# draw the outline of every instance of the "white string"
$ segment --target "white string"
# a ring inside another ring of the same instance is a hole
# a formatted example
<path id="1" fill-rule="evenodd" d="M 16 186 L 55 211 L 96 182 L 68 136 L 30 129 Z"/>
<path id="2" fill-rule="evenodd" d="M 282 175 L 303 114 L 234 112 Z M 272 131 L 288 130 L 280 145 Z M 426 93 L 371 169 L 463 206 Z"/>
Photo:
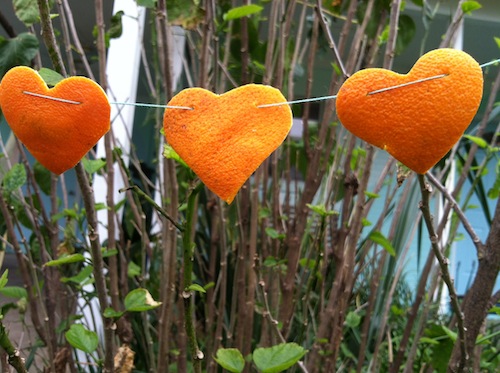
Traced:
<path id="1" fill-rule="evenodd" d="M 323 96 L 276 103 L 264 104 L 258 105 L 257 108 L 264 108 L 301 103 L 314 102 L 332 99 L 336 99 L 338 95 L 331 95 L 327 96 Z M 398 85 L 382 88 L 366 93 L 369 95 L 380 93 L 428 81 L 445 77 L 448 74 L 442 74 L 416 80 L 411 82 L 403 83 Z M 108 102 L 112 105 L 128 105 L 141 107 L 158 108 L 168 109 L 189 110 L 194 110 L 194 108 L 186 106 L 180 106 L 166 105 L 142 103 L 116 102 Z M 81 102 L 55 97 L 27 91 L 23 91 L 22 93 L 38 97 L 71 104 L 79 105 Z M 480 65 L 481 68 L 500 63 L 500 59 L 497 59 Z"/>

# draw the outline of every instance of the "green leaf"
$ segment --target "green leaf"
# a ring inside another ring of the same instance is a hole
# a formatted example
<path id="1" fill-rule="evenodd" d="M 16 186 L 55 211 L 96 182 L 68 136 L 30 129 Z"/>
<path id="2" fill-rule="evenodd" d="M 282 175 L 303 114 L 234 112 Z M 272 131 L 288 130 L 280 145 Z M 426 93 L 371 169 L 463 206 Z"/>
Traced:
<path id="1" fill-rule="evenodd" d="M 25 288 L 16 286 L 4 286 L 4 287 L 0 289 L 0 294 L 1 294 L 7 297 L 20 299 L 25 298 L 27 298 L 27 292 Z"/>
<path id="2" fill-rule="evenodd" d="M 238 349 L 232 348 L 225 349 L 222 348 L 218 349 L 215 357 L 214 358 L 217 363 L 224 369 L 232 373 L 239 373 L 243 371 L 245 366 L 245 361 L 241 353 Z"/>
<path id="3" fill-rule="evenodd" d="M 117 311 L 110 307 L 108 307 L 104 310 L 103 315 L 104 317 L 109 318 L 117 318 L 121 317 L 124 313 L 123 311 Z"/>
<path id="4" fill-rule="evenodd" d="M 118 250 L 117 249 L 113 249 L 103 248 L 102 250 L 102 254 L 103 258 L 105 258 L 113 256 L 118 254 Z"/>
<path id="5" fill-rule="evenodd" d="M 188 290 L 192 291 L 196 291 L 202 293 L 206 293 L 206 290 L 201 285 L 197 284 L 191 284 L 188 288 Z"/>
<path id="6" fill-rule="evenodd" d="M 91 353 L 97 349 L 98 345 L 98 337 L 96 333 L 87 329 L 83 325 L 79 324 L 73 324 L 70 328 L 65 334 L 66 340 L 75 348 L 83 351 L 87 353 Z"/>
<path id="7" fill-rule="evenodd" d="M 122 21 L 122 17 L 125 13 L 122 11 L 118 11 L 111 17 L 110 26 L 107 32 L 107 34 L 110 39 L 115 38 L 119 38 L 122 34 L 123 30 Z"/>
<path id="8" fill-rule="evenodd" d="M 131 278 L 138 276 L 141 274 L 141 267 L 134 262 L 132 261 L 131 260 L 128 264 L 127 273 L 128 277 Z"/>
<path id="9" fill-rule="evenodd" d="M 61 266 L 59 265 L 74 263 L 81 262 L 85 261 L 85 257 L 81 254 L 72 254 L 68 255 L 63 255 L 57 259 L 49 261 L 44 265 L 50 267 L 57 266 Z"/>
<path id="10" fill-rule="evenodd" d="M 248 4 L 250 5 L 245 5 L 234 8 L 229 10 L 228 12 L 224 14 L 223 19 L 227 21 L 236 19 L 248 16 L 257 13 L 261 12 L 263 9 L 263 7 L 258 5 L 252 4 Z"/>
<path id="11" fill-rule="evenodd" d="M 163 156 L 168 159 L 172 159 L 184 166 L 184 167 L 189 168 L 189 167 L 180 157 L 171 146 L 166 144 L 165 146 L 164 144 L 164 149 Z"/>
<path id="12" fill-rule="evenodd" d="M 366 197 L 373 199 L 381 197 L 380 196 L 380 195 L 376 193 L 368 191 L 365 191 L 364 193 Z"/>
<path id="13" fill-rule="evenodd" d="M 158 307 L 162 304 L 154 300 L 149 291 L 143 288 L 135 289 L 128 293 L 124 300 L 125 310 L 132 312 L 140 312 L 150 310 Z"/>
<path id="14" fill-rule="evenodd" d="M 374 242 L 375 243 L 383 247 L 390 255 L 394 257 L 396 254 L 395 250 L 391 243 L 381 232 L 377 231 L 372 231 L 374 232 L 371 232 L 368 238 Z"/>
<path id="15" fill-rule="evenodd" d="M 54 86 L 65 78 L 62 75 L 55 71 L 47 68 L 41 68 L 38 73 L 42 78 L 48 86 Z"/>
<path id="16" fill-rule="evenodd" d="M 477 1 L 470 0 L 472 1 L 467 1 L 463 2 L 461 6 L 462 10 L 465 14 L 472 14 L 470 13 L 481 8 L 483 6 Z"/>
<path id="17" fill-rule="evenodd" d="M 106 165 L 106 161 L 103 159 L 94 159 L 92 160 L 85 157 L 82 160 L 83 165 L 86 172 L 91 175 L 97 172 L 101 169 Z"/>
<path id="18" fill-rule="evenodd" d="M 348 313 L 345 320 L 345 323 L 348 327 L 353 328 L 353 329 L 358 327 L 361 321 L 361 316 L 357 313 L 352 311 Z"/>
<path id="19" fill-rule="evenodd" d="M 82 285 L 85 283 L 90 282 L 90 280 L 93 280 L 91 276 L 94 268 L 90 265 L 87 265 L 78 273 L 74 276 L 70 277 L 65 277 L 61 278 L 61 281 L 65 283 L 70 282 Z"/>
<path id="20" fill-rule="evenodd" d="M 264 373 L 276 373 L 284 371 L 299 361 L 307 352 L 303 347 L 295 343 L 283 343 L 281 344 L 266 348 L 256 348 L 253 354 L 253 360 L 258 369 Z"/>
<path id="21" fill-rule="evenodd" d="M 7 171 L 8 172 L 4 175 L 3 182 L 3 187 L 6 192 L 10 193 L 16 190 L 21 187 L 25 184 L 27 179 L 25 167 L 19 163 L 14 165 L 13 165 L 11 169 Z"/>
<path id="22" fill-rule="evenodd" d="M 313 205 L 311 204 L 306 204 L 307 207 L 316 213 L 323 217 L 338 214 L 338 212 L 334 210 L 327 210 L 324 204 Z"/>
<path id="23" fill-rule="evenodd" d="M 265 231 L 268 236 L 272 239 L 283 239 L 286 237 L 285 234 L 281 234 L 275 229 L 271 227 L 266 227 Z"/>
<path id="24" fill-rule="evenodd" d="M 500 48 L 500 37 L 494 37 L 494 41 L 496 42 L 498 48 Z"/>
<path id="25" fill-rule="evenodd" d="M 1 277 L 0 278 L 0 289 L 1 289 L 5 287 L 8 281 L 8 269 L 6 269 L 3 273 Z"/>
<path id="26" fill-rule="evenodd" d="M 33 58 L 37 55 L 39 46 L 38 39 L 33 35 L 29 33 L 21 33 L 16 38 L 6 39 L 0 36 L 0 79 L 10 68 L 21 65 L 29 66 Z"/>
<path id="27" fill-rule="evenodd" d="M 485 149 L 488 145 L 487 141 L 480 137 L 466 134 L 463 135 L 463 136 L 480 147 L 481 148 Z"/>
<path id="28" fill-rule="evenodd" d="M 17 18 L 28 27 L 40 21 L 39 10 L 37 0 L 13 0 L 12 3 Z"/>
<path id="29" fill-rule="evenodd" d="M 42 192 L 46 194 L 46 195 L 50 195 L 51 185 L 51 172 L 38 162 L 35 162 L 33 167 L 34 171 L 34 176 L 36 181 Z"/>

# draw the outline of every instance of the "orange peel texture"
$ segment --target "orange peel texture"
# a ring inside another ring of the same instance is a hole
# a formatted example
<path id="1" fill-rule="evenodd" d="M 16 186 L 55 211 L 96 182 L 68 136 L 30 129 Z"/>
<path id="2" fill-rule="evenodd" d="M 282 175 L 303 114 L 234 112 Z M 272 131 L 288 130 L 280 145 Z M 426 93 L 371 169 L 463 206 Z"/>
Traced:
<path id="1" fill-rule="evenodd" d="M 264 85 L 248 84 L 219 95 L 200 88 L 191 88 L 183 90 L 169 101 L 168 105 L 190 107 L 194 110 L 166 109 L 164 116 L 164 132 L 167 141 L 172 147 L 208 188 L 228 203 L 231 203 L 240 188 L 265 159 L 283 142 L 290 130 L 292 123 L 292 114 L 289 105 L 260 108 L 256 107 L 263 104 L 286 102 L 285 98 L 278 89 Z"/>
<path id="2" fill-rule="evenodd" d="M 0 106 L 7 121 L 13 132 L 26 147 L 38 162 L 55 174 L 60 174 L 75 166 L 82 158 L 110 128 L 110 106 L 106 94 L 98 84 L 85 77 L 71 77 L 63 80 L 49 89 L 39 74 L 33 69 L 19 66 L 9 70 L 2 79 L 0 86 Z M 62 102 L 23 93 L 24 91 L 72 101 L 81 103 L 75 104 Z"/>
<path id="3" fill-rule="evenodd" d="M 422 175 L 443 158 L 460 138 L 476 114 L 482 97 L 483 87 L 483 75 L 479 64 L 467 53 L 457 50 L 444 48 L 428 52 L 419 59 L 408 74 L 404 75 L 383 69 L 372 68 L 359 71 L 351 76 L 339 90 L 336 102 L 337 115 L 342 124 L 353 134 L 371 144 L 385 150 L 406 166 Z M 369 95 L 368 93 L 382 88 L 394 86 L 446 73 L 444 78 L 435 79 Z"/>

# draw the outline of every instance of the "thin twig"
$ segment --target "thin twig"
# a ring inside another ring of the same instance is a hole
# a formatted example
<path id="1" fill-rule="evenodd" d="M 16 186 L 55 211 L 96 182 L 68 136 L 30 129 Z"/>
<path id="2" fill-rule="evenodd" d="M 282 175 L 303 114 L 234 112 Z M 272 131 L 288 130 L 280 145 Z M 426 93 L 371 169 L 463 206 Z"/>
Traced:
<path id="1" fill-rule="evenodd" d="M 184 227 L 177 222 L 160 206 L 148 195 L 141 190 L 137 185 L 132 185 L 132 186 L 125 188 L 120 189 L 119 192 L 124 192 L 128 190 L 132 190 L 138 194 L 154 207 L 158 212 L 159 213 L 173 224 L 180 232 L 184 232 Z"/>
<path id="2" fill-rule="evenodd" d="M 259 283 L 262 293 L 265 308 L 265 312 L 263 312 L 263 316 L 268 319 L 268 320 L 273 327 L 274 331 L 282 343 L 286 343 L 286 340 L 281 332 L 279 327 L 279 323 L 272 315 L 269 304 L 267 293 L 265 289 L 265 284 L 263 281 L 259 281 Z M 300 368 L 304 373 L 309 373 L 305 365 L 302 361 L 298 361 L 297 363 Z"/>
<path id="3" fill-rule="evenodd" d="M 322 9 L 322 0 L 317 0 L 316 8 L 315 8 L 318 15 L 319 20 L 323 30 L 327 38 L 329 46 L 332 50 L 335 56 L 337 62 L 342 72 L 344 78 L 347 78 L 349 76 L 345 67 L 343 63 L 335 42 L 332 35 L 330 30 L 326 22 Z"/>
<path id="4" fill-rule="evenodd" d="M 40 17 L 40 21 L 42 29 L 42 36 L 48 51 L 55 70 L 61 74 L 61 75 L 66 76 L 66 71 L 61 55 L 55 36 L 52 24 L 49 5 L 47 0 L 37 0 L 39 9 Z"/>
<path id="5" fill-rule="evenodd" d="M 430 210 L 430 199 L 431 189 L 430 185 L 426 183 L 424 175 L 418 175 L 418 179 L 421 187 L 422 199 L 420 205 L 420 209 L 428 231 L 433 252 L 439 264 L 441 271 L 441 275 L 446 285 L 449 292 L 451 306 L 457 318 L 458 337 L 459 339 L 461 353 L 460 362 L 458 367 L 458 371 L 462 371 L 465 366 L 468 359 L 466 344 L 466 340 L 464 324 L 464 317 L 453 282 L 450 275 L 448 267 L 449 260 L 444 256 L 439 246 L 439 238 L 434 229 L 433 220 Z"/>
<path id="6" fill-rule="evenodd" d="M 465 229 L 469 234 L 475 246 L 476 246 L 478 258 L 482 258 L 484 254 L 484 245 L 467 218 L 455 199 L 451 194 L 435 177 L 430 171 L 426 175 L 429 180 L 445 197 L 448 201 L 462 223 Z"/>

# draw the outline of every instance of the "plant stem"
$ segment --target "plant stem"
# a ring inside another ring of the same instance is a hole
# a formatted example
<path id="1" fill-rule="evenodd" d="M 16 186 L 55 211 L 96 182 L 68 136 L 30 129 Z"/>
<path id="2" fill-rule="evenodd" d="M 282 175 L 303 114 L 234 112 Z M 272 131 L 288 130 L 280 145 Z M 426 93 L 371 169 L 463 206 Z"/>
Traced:
<path id="1" fill-rule="evenodd" d="M 93 272 L 97 294 L 101 311 L 102 313 L 109 306 L 108 301 L 108 294 L 106 282 L 104 275 L 104 262 L 101 250 L 101 246 L 99 238 L 98 225 L 94 201 L 94 193 L 89 181 L 86 173 L 80 161 L 75 167 L 78 182 L 81 190 L 87 218 L 88 226 L 88 236 L 91 248 L 92 263 L 94 268 Z M 105 351 L 104 372 L 113 372 L 113 340 L 114 336 L 113 325 L 113 320 L 109 318 L 103 317 L 104 329 L 104 341 Z"/>
<path id="2" fill-rule="evenodd" d="M 128 190 L 132 190 L 138 194 L 139 196 L 143 198 L 157 210 L 160 215 L 161 215 L 171 222 L 180 232 L 184 232 L 185 228 L 177 222 L 160 206 L 148 195 L 143 191 L 136 185 L 134 185 L 129 187 L 120 189 L 119 192 L 123 192 Z"/>
<path id="3" fill-rule="evenodd" d="M 38 0 L 38 4 L 40 16 L 40 21 L 42 29 L 41 33 L 48 51 L 55 70 L 61 74 L 61 75 L 66 76 L 66 71 L 61 55 L 55 36 L 50 15 L 50 10 L 48 0 Z"/>
<path id="4" fill-rule="evenodd" d="M 464 322 L 464 316 L 459 303 L 457 294 L 453 284 L 448 268 L 448 260 L 443 254 L 439 246 L 439 238 L 435 231 L 433 224 L 433 219 L 430 210 L 430 199 L 431 189 L 430 185 L 426 183 L 424 175 L 418 175 L 418 179 L 421 187 L 422 199 L 420 207 L 429 235 L 433 252 L 439 264 L 441 271 L 441 275 L 448 289 L 452 308 L 457 318 L 458 335 L 461 353 L 461 360 L 457 372 L 462 372 L 468 359 L 466 344 Z"/>
<path id="5" fill-rule="evenodd" d="M 8 356 L 8 361 L 11 366 L 19 373 L 29 372 L 28 371 L 25 366 L 24 359 L 20 355 L 19 350 L 15 348 L 10 340 L 7 332 L 2 322 L 0 322 L 0 346 L 4 349 Z"/>
<path id="6" fill-rule="evenodd" d="M 192 284 L 193 265 L 194 245 L 192 237 L 196 199 L 198 193 L 199 187 L 195 187 L 192 191 L 188 198 L 186 214 L 186 220 L 184 225 L 183 238 L 183 275 L 183 289 L 182 296 L 184 300 L 185 324 L 185 328 L 189 344 L 194 370 L 197 373 L 201 373 L 201 362 L 204 357 L 203 353 L 199 348 L 196 336 L 194 313 L 194 306 L 192 297 L 193 292 L 190 288 Z"/>

